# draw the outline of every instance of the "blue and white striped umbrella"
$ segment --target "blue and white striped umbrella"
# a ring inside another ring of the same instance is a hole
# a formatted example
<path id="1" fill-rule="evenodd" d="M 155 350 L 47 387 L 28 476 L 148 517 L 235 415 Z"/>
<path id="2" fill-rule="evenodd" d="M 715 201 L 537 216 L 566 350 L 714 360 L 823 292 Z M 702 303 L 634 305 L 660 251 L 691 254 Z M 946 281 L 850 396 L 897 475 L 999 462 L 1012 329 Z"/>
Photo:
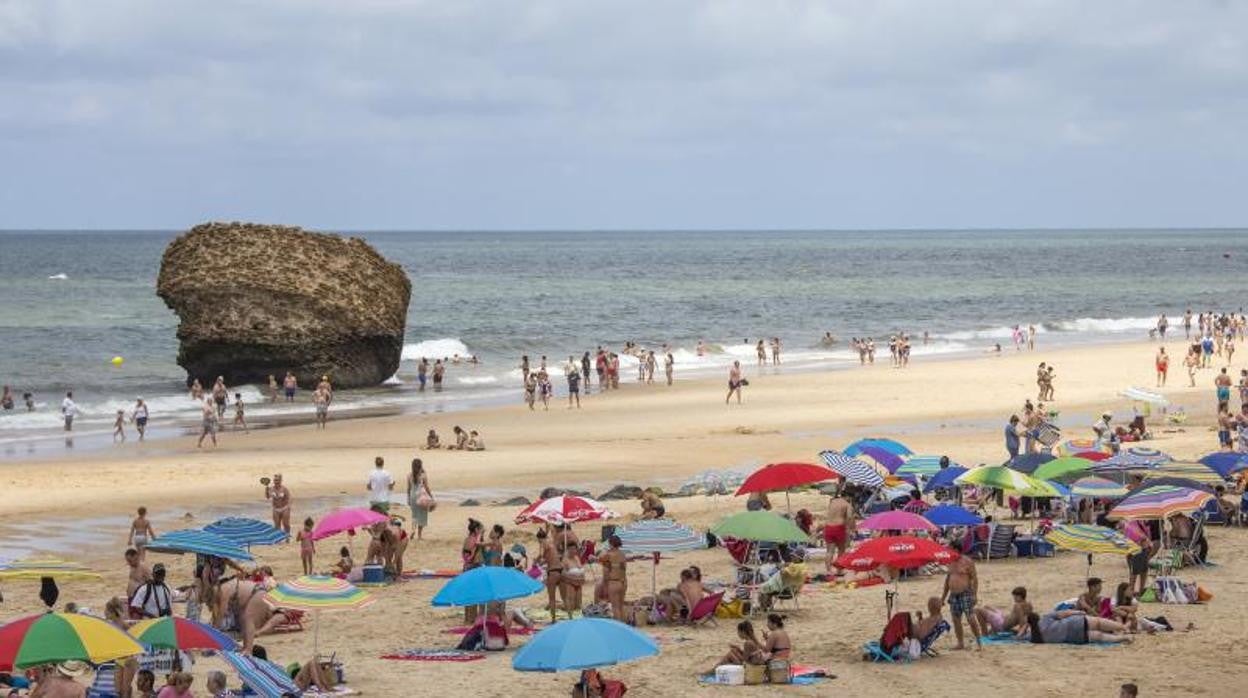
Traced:
<path id="1" fill-rule="evenodd" d="M 275 545 L 286 541 L 290 537 L 285 532 L 267 523 L 255 519 L 240 517 L 226 517 L 204 527 L 205 531 L 219 535 L 244 546 L 257 545 Z"/>
<path id="2" fill-rule="evenodd" d="M 262 698 L 281 698 L 286 694 L 299 696 L 303 695 L 287 672 L 281 667 L 271 662 L 248 655 L 227 651 L 220 654 L 236 671 L 243 683 Z"/>
<path id="3" fill-rule="evenodd" d="M 858 459 L 833 451 L 824 451 L 820 453 L 820 457 L 829 468 L 841 475 L 848 481 L 861 486 L 870 487 L 878 487 L 883 485 L 884 479 L 882 475 L 870 465 Z"/>
<path id="4" fill-rule="evenodd" d="M 928 455 L 915 455 L 910 458 L 901 466 L 896 470 L 894 474 L 899 476 L 914 475 L 925 477 L 930 477 L 934 475 L 941 469 L 940 464 L 942 456 Z M 958 467 L 957 463 L 950 461 L 949 467 Z"/>
<path id="5" fill-rule="evenodd" d="M 234 560 L 253 561 L 252 555 L 238 543 L 219 535 L 199 529 L 185 529 L 166 533 L 149 542 L 146 547 L 148 551 L 175 554 L 192 553 L 213 556 Z"/>
<path id="6" fill-rule="evenodd" d="M 661 553 L 689 551 L 707 548 L 706 536 L 685 525 L 677 523 L 669 519 L 654 519 L 652 520 L 639 520 L 615 530 L 622 543 L 622 549 L 626 552 L 635 554 L 657 552 Z"/>
<path id="7" fill-rule="evenodd" d="M 1092 470 L 1103 469 L 1109 469 L 1115 466 L 1138 469 L 1152 467 L 1173 460 L 1170 456 L 1158 450 L 1145 447 L 1137 446 L 1123 449 L 1108 458 L 1100 461 L 1094 466 Z"/>

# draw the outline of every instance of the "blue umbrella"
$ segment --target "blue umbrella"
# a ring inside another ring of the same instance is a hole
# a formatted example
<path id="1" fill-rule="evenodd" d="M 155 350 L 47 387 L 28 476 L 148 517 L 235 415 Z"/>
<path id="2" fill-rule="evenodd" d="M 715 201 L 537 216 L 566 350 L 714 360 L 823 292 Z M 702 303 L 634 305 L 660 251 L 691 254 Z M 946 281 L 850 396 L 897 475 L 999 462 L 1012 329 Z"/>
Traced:
<path id="1" fill-rule="evenodd" d="M 880 447 L 873 445 L 868 445 L 860 448 L 858 455 L 870 458 L 885 468 L 891 473 L 893 473 L 906 462 L 902 457 Z"/>
<path id="2" fill-rule="evenodd" d="M 825 451 L 820 453 L 821 458 L 829 468 L 835 471 L 849 481 L 860 486 L 877 487 L 883 485 L 884 479 L 880 472 L 868 464 L 855 458 L 833 451 Z"/>
<path id="3" fill-rule="evenodd" d="M 877 447 L 899 456 L 908 456 L 913 455 L 913 452 L 903 444 L 893 439 L 876 437 L 860 439 L 850 444 L 844 449 L 844 453 L 852 456 L 857 455 L 861 452 L 861 448 L 867 446 Z"/>
<path id="4" fill-rule="evenodd" d="M 957 487 L 954 481 L 960 476 L 968 471 L 968 469 L 960 466 L 952 466 L 936 472 L 924 487 L 924 492 L 927 493 L 940 489 L 948 489 Z"/>
<path id="5" fill-rule="evenodd" d="M 204 527 L 205 531 L 219 535 L 244 546 L 257 545 L 274 545 L 285 541 L 290 537 L 285 532 L 267 523 L 254 519 L 239 517 L 226 517 Z"/>
<path id="6" fill-rule="evenodd" d="M 293 680 L 284 669 L 271 662 L 249 655 L 225 651 L 220 654 L 235 670 L 244 684 L 257 694 L 265 698 L 281 698 L 284 694 L 302 695 Z"/>
<path id="7" fill-rule="evenodd" d="M 983 523 L 983 519 L 979 516 L 960 506 L 949 504 L 941 504 L 928 510 L 923 516 L 936 525 L 941 527 L 977 525 Z"/>
<path id="8" fill-rule="evenodd" d="M 516 653 L 513 659 L 513 669 L 520 671 L 553 672 L 585 669 L 611 665 L 660 654 L 660 648 L 652 638 L 623 623 L 613 620 L 598 618 L 584 618 L 553 625 L 538 633 Z"/>
<path id="9" fill-rule="evenodd" d="M 1027 454 L 1022 454 L 1011 459 L 1007 464 L 1012 469 L 1030 475 L 1041 465 L 1047 462 L 1054 460 L 1056 457 L 1049 453 L 1029 453 Z"/>
<path id="10" fill-rule="evenodd" d="M 225 537 L 199 529 L 184 529 L 166 533 L 149 542 L 146 547 L 148 551 L 179 554 L 192 553 L 218 557 L 234 560 L 252 561 L 253 557 L 249 552 L 237 543 Z"/>
<path id="11" fill-rule="evenodd" d="M 481 605 L 496 601 L 502 601 L 529 596 L 543 589 L 542 583 L 514 569 L 496 566 L 483 566 L 461 573 L 447 582 L 433 598 L 432 605 L 436 607 Z"/>
<path id="12" fill-rule="evenodd" d="M 1072 494 L 1070 487 L 1062 483 L 1052 480 L 1044 481 L 1055 489 L 1062 498 L 1069 498 Z"/>
<path id="13" fill-rule="evenodd" d="M 1241 470 L 1248 469 L 1248 455 L 1240 453 L 1226 452 L 1217 452 L 1203 456 L 1198 462 L 1215 471 L 1224 479 L 1230 479 L 1233 474 Z"/>

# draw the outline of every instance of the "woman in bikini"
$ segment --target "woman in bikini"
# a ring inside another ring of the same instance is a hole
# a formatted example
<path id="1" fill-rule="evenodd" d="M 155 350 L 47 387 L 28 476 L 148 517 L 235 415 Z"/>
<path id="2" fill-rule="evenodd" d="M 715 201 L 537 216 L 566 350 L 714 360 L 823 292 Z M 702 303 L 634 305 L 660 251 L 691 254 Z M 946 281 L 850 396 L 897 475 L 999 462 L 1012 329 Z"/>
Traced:
<path id="1" fill-rule="evenodd" d="M 484 548 L 481 538 L 484 528 L 482 522 L 469 517 L 466 536 L 461 547 L 461 553 L 463 564 L 463 572 L 482 566 L 484 555 Z M 466 606 L 464 610 L 464 624 L 471 627 L 475 622 L 478 608 L 474 606 Z"/>
<path id="2" fill-rule="evenodd" d="M 548 594 L 548 604 L 551 615 L 551 623 L 556 622 L 559 605 L 556 598 L 562 591 L 563 585 L 562 580 L 563 562 L 554 542 L 549 535 L 547 528 L 541 528 L 537 534 L 538 543 L 541 547 L 541 558 L 545 571 L 544 584 Z M 571 614 L 565 603 L 565 608 L 571 620 Z"/>
<path id="3" fill-rule="evenodd" d="M 726 665 L 759 664 L 764 663 L 762 644 L 758 640 L 752 623 L 746 619 L 737 624 L 737 634 L 742 643 L 741 645 L 730 645 L 728 653 L 721 658 L 710 671 L 704 673 L 713 674 L 718 667 Z"/>
<path id="4" fill-rule="evenodd" d="M 494 524 L 489 534 L 487 542 L 484 544 L 482 554 L 482 562 L 484 566 L 501 566 L 503 562 L 503 545 L 502 540 L 505 530 L 500 524 Z"/>
<path id="5" fill-rule="evenodd" d="M 790 660 L 793 646 L 788 633 L 784 629 L 784 617 L 776 613 L 772 613 L 767 616 L 767 630 L 763 631 L 764 644 L 762 648 L 766 659 Z"/>
<path id="6" fill-rule="evenodd" d="M 625 605 L 625 598 L 627 590 L 627 582 L 626 571 L 627 563 L 625 555 L 621 549 L 622 541 L 618 536 L 612 535 L 609 539 L 609 550 L 599 557 L 599 561 L 603 568 L 605 594 L 611 606 L 613 619 L 622 622 L 626 622 L 627 616 Z"/>
<path id="7" fill-rule="evenodd" d="M 127 542 L 127 547 L 133 547 L 138 553 L 140 561 L 145 558 L 145 549 L 147 545 L 155 536 L 154 530 L 150 522 L 147 518 L 147 507 L 140 506 L 137 510 L 137 516 L 132 522 Z"/>

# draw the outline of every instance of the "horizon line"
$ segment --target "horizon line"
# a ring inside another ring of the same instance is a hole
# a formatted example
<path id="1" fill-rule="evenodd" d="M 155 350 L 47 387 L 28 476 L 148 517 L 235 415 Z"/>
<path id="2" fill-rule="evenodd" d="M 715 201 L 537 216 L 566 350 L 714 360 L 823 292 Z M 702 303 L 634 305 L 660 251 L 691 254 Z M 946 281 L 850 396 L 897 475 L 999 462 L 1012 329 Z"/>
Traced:
<path id="1" fill-rule="evenodd" d="M 1036 227 L 939 227 L 829 228 L 798 227 L 792 228 L 523 228 L 361 228 L 316 228 L 278 223 L 257 223 L 261 225 L 277 225 L 301 228 L 310 232 L 373 233 L 480 233 L 503 234 L 570 233 L 864 233 L 946 232 L 980 233 L 1021 232 L 1083 232 L 1088 231 L 1111 232 L 1208 232 L 1248 230 L 1248 226 L 1111 226 L 1065 227 L 1048 226 Z M 176 233 L 189 232 L 190 228 L 0 228 L 0 235 L 18 233 Z M 249 221 L 205 221 L 221 223 L 253 223 Z"/>

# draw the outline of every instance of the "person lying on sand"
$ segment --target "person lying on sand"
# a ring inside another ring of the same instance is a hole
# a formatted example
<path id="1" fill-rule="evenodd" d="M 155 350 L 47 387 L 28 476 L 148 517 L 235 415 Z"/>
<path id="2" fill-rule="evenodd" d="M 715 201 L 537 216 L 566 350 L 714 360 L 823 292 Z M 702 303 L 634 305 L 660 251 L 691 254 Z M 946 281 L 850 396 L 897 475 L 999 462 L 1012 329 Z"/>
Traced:
<path id="1" fill-rule="evenodd" d="M 1076 610 L 1064 610 L 1045 614 L 1041 616 L 1033 612 L 1027 616 L 1027 626 L 1017 634 L 1020 639 L 1027 639 L 1036 644 L 1087 644 L 1091 642 L 1118 643 L 1131 641 L 1125 626 L 1115 621 L 1088 615 Z"/>

